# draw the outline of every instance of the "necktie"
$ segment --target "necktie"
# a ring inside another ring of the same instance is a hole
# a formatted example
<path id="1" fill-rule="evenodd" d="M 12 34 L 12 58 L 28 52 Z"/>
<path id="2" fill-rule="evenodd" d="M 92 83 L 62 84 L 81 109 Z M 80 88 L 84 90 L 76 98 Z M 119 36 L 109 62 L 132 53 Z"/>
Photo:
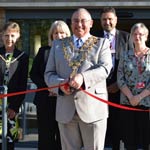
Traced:
<path id="1" fill-rule="evenodd" d="M 106 37 L 109 41 L 110 43 L 110 47 L 112 50 L 112 42 L 111 35 L 112 34 L 108 33 L 107 32 Z"/>
<path id="2" fill-rule="evenodd" d="M 76 40 L 76 44 L 77 48 L 81 48 L 83 44 L 83 42 L 81 38 L 80 38 Z"/>
<path id="3" fill-rule="evenodd" d="M 112 41 L 113 35 L 112 37 L 111 33 L 107 33 L 106 36 L 106 38 L 109 40 L 110 44 L 110 48 L 112 57 L 113 69 L 115 65 L 115 52 L 112 45 Z"/>
<path id="4" fill-rule="evenodd" d="M 110 40 L 110 33 L 107 33 L 106 36 L 106 38 Z"/>

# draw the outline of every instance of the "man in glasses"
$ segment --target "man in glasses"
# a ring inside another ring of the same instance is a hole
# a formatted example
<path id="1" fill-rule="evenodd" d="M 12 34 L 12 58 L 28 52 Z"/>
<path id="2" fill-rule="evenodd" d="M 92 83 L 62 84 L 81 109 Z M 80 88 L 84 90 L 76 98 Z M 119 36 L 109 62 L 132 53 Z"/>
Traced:
<path id="1" fill-rule="evenodd" d="M 85 8 L 80 8 L 74 12 L 71 19 L 71 26 L 73 34 L 71 37 L 60 40 L 54 41 L 53 45 L 51 49 L 45 72 L 45 80 L 48 86 L 60 85 L 60 87 L 51 90 L 58 95 L 57 99 L 56 114 L 56 120 L 58 121 L 60 133 L 61 138 L 62 150 L 81 150 L 82 148 L 85 150 L 104 150 L 104 143 L 107 124 L 108 110 L 107 104 L 101 102 L 84 92 L 86 91 L 94 96 L 107 100 L 108 98 L 107 96 L 106 79 L 108 76 L 112 67 L 111 55 L 110 48 L 109 40 L 103 38 L 99 38 L 94 36 L 90 34 L 90 30 L 93 25 L 93 21 L 90 14 Z"/>

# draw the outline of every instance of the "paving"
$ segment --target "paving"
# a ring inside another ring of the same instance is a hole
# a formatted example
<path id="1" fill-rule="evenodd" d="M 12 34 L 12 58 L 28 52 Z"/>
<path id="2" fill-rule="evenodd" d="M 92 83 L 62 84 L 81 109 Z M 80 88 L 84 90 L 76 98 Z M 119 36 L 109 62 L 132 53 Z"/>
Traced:
<path id="1" fill-rule="evenodd" d="M 15 150 L 37 150 L 37 147 L 38 135 L 34 133 L 29 134 L 23 136 L 25 137 L 17 143 L 15 145 Z"/>
<path id="2" fill-rule="evenodd" d="M 37 145 L 38 137 L 37 133 L 32 133 L 25 135 L 24 138 L 17 143 L 15 145 L 15 150 L 38 150 Z M 108 147 L 106 148 L 104 149 L 106 150 L 113 150 L 109 147 Z M 122 148 L 120 148 L 120 150 L 125 150 Z"/>
<path id="3" fill-rule="evenodd" d="M 15 150 L 38 150 L 37 145 L 38 137 L 37 133 L 31 133 L 23 136 L 25 137 L 17 143 L 15 145 Z M 105 150 L 111 150 L 111 148 L 105 148 Z"/>

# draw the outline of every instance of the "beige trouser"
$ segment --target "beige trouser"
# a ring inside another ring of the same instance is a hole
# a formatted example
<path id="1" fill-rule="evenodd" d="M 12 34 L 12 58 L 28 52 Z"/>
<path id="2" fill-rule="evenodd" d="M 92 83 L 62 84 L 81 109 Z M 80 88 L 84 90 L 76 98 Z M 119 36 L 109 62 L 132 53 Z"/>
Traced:
<path id="1" fill-rule="evenodd" d="M 67 123 L 68 124 L 59 123 L 59 127 L 60 133 L 61 138 L 62 150 L 104 150 L 104 143 L 106 131 L 107 122 L 107 118 L 91 123 L 86 123 L 81 120 L 78 116 L 79 115 L 75 114 L 71 122 Z"/>

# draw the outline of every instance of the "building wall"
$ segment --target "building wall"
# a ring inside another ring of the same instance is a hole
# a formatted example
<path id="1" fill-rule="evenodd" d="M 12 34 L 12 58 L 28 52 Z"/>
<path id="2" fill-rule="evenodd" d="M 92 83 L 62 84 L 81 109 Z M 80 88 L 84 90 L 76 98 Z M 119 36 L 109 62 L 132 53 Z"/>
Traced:
<path id="1" fill-rule="evenodd" d="M 7 8 L 36 8 L 53 8 L 53 9 L 57 7 L 58 8 L 66 8 L 81 7 L 85 7 L 94 8 L 106 6 L 124 7 L 149 7 L 150 5 L 150 1 L 148 0 L 113 0 L 70 0 L 72 1 L 68 0 L 33 0 L 1 0 L 0 3 L 0 7 Z"/>
<path id="2" fill-rule="evenodd" d="M 1 34 L 2 28 L 5 22 L 6 17 L 5 16 L 5 10 L 4 9 L 0 9 L 0 47 L 2 45 Z"/>
<path id="3" fill-rule="evenodd" d="M 134 1 L 139 2 L 142 1 L 140 0 L 125 0 L 127 1 L 123 0 L 106 0 L 108 1 L 104 0 L 92 0 L 92 4 L 94 2 L 101 2 L 99 1 L 104 2 L 102 1 L 107 2 L 136 2 Z M 9 3 L 18 2 L 41 2 L 41 0 L 1 0 L 2 4 L 4 2 L 11 2 Z M 42 2 L 67 2 L 71 3 L 74 2 L 78 2 L 78 0 L 70 0 L 72 1 L 68 0 L 42 0 Z M 80 0 L 80 2 L 91 2 L 91 0 Z M 142 0 L 143 1 L 141 2 L 146 2 L 150 0 Z"/>
<path id="4" fill-rule="evenodd" d="M 125 0 L 127 1 L 121 0 L 91 0 L 80 0 L 80 2 L 76 0 L 64 0 L 41 0 L 29 0 L 1 0 L 0 3 L 0 28 L 2 27 L 5 22 L 6 21 L 10 19 L 14 20 L 18 19 L 19 20 L 24 20 L 25 27 L 22 38 L 25 34 L 25 36 L 23 39 L 23 46 L 25 49 L 29 49 L 27 44 L 25 43 L 29 43 L 29 39 L 25 37 L 30 37 L 28 30 L 29 27 L 28 20 L 45 19 L 55 20 L 56 19 L 62 19 L 68 23 L 69 25 L 72 12 L 77 8 L 82 7 L 86 8 L 91 12 L 92 16 L 92 17 L 97 23 L 95 27 L 92 29 L 98 28 L 100 27 L 99 23 L 100 15 L 100 10 L 105 6 L 112 6 L 116 8 L 117 8 L 117 15 L 120 21 L 122 23 L 118 22 L 119 27 L 124 30 L 124 29 L 129 31 L 131 25 L 137 21 L 144 21 L 148 27 L 149 29 L 150 27 L 150 22 L 149 24 L 150 14 L 150 1 L 148 0 L 131 0 Z M 0 39 L 0 43 L 1 45 L 1 41 Z"/>

